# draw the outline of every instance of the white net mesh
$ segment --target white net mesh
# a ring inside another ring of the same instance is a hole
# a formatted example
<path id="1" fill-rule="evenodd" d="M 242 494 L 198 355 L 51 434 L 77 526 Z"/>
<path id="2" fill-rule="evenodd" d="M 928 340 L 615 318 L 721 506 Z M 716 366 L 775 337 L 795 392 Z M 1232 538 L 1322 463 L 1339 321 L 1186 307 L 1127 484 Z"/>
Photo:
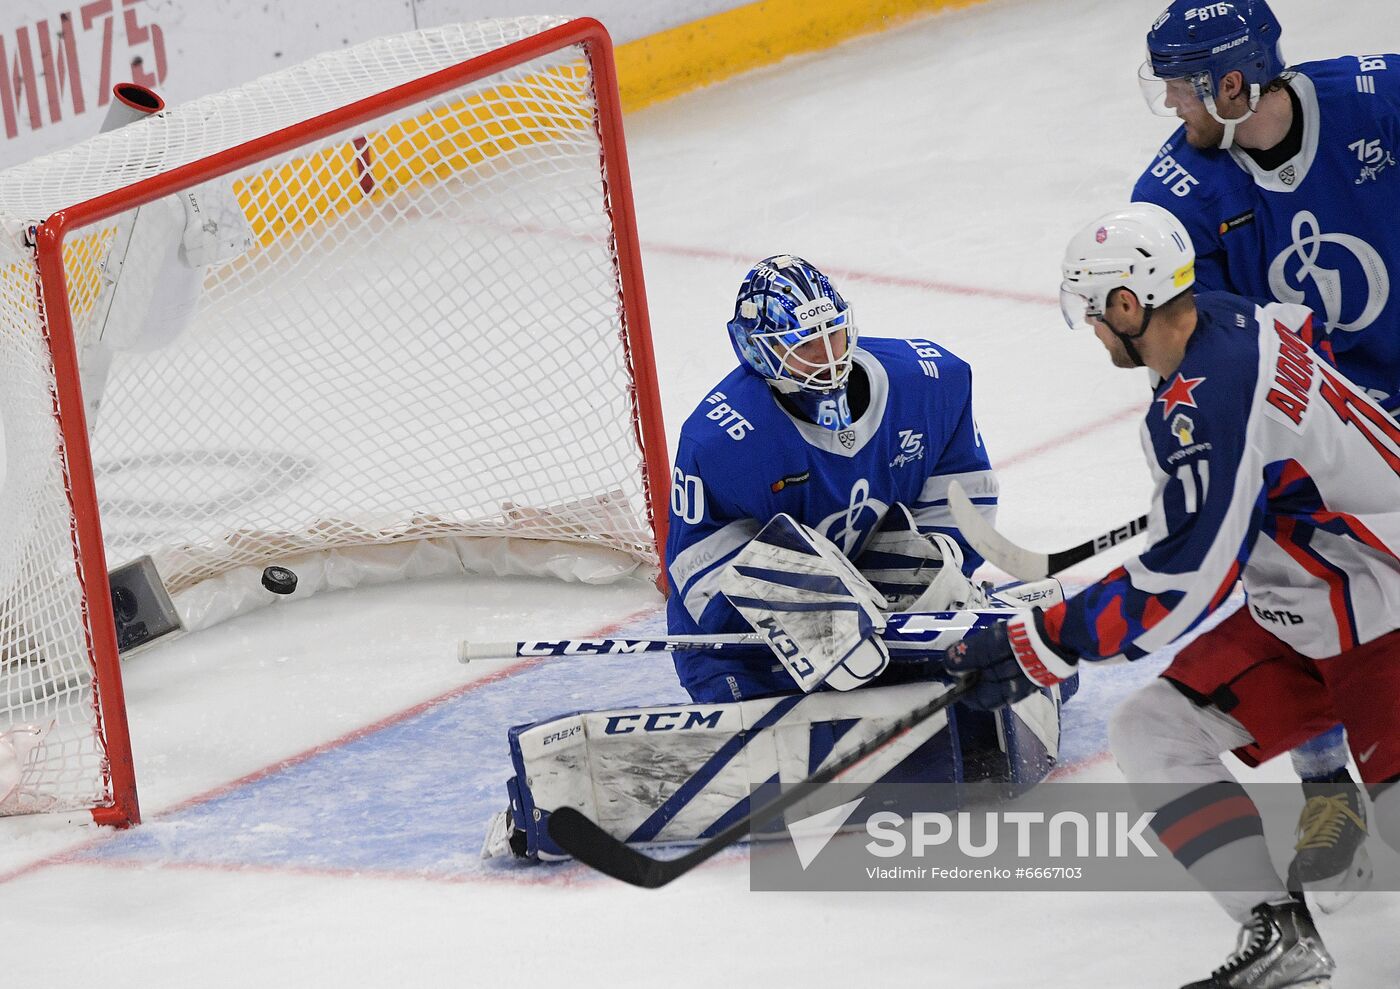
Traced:
<path id="1" fill-rule="evenodd" d="M 173 592 L 235 567 L 267 564 L 317 550 L 463 534 L 578 540 L 654 564 L 609 208 L 602 176 L 592 77 L 579 46 L 518 65 L 196 186 L 197 213 L 176 195 L 67 236 L 65 263 L 109 567 L 148 553 Z M 0 732 L 31 723 L 47 730 L 0 813 L 101 801 L 100 743 L 95 743 L 79 579 L 75 573 L 52 378 L 24 227 L 60 209 L 300 123 L 561 23 L 562 18 L 526 18 L 461 25 L 375 41 L 171 110 L 0 175 L 0 426 L 3 430 L 0 549 Z M 201 267 L 201 244 L 225 260 Z M 5 798 L 4 751 L 0 748 L 0 802 Z"/>

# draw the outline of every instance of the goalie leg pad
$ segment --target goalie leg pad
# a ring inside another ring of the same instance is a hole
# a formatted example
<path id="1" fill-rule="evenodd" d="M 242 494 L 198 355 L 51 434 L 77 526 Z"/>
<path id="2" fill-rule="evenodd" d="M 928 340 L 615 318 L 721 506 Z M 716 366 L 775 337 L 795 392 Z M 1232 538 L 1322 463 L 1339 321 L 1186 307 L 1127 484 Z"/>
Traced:
<path id="1" fill-rule="evenodd" d="M 926 682 L 842 693 L 793 694 L 732 704 L 688 705 L 580 713 L 510 729 L 509 742 L 515 775 L 508 783 L 515 850 L 527 858 L 548 860 L 565 857 L 548 836 L 548 815 L 559 806 L 574 806 L 616 837 L 633 842 L 685 842 L 709 837 L 749 810 L 750 802 L 809 776 L 830 760 L 840 758 L 915 707 L 947 691 L 945 683 Z M 961 783 L 962 761 L 952 709 L 928 720 L 845 775 L 846 782 L 876 783 Z M 795 821 L 812 812 L 799 804 L 786 817 Z M 859 826 L 864 817 L 856 816 L 847 823 Z M 874 813 L 881 801 L 866 801 Z"/>
<path id="2" fill-rule="evenodd" d="M 1021 610 L 1035 607 L 1045 611 L 1065 601 L 1063 588 L 1058 578 L 1048 577 L 1039 580 L 1031 581 L 1018 581 L 993 588 L 989 596 L 993 605 L 1002 605 Z"/>

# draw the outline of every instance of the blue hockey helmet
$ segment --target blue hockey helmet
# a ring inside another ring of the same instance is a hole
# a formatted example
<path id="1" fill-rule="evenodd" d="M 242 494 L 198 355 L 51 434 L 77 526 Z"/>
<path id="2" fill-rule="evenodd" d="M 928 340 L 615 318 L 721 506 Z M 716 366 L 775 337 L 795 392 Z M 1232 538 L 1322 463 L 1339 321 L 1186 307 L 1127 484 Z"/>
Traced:
<path id="1" fill-rule="evenodd" d="M 736 354 L 747 366 L 785 392 L 804 391 L 830 394 L 845 388 L 858 335 L 851 309 L 824 273 L 802 258 L 779 254 L 759 261 L 746 275 L 738 292 L 734 315 L 727 325 Z"/>
<path id="2" fill-rule="evenodd" d="M 1170 117 L 1174 111 L 1166 105 L 1166 83 L 1171 80 L 1185 80 L 1221 123 L 1213 101 L 1226 74 L 1239 70 L 1249 95 L 1249 106 L 1252 111 L 1263 88 L 1284 74 L 1287 67 L 1280 48 L 1281 24 L 1264 0 L 1219 0 L 1210 3 L 1199 0 L 1174 0 L 1156 20 L 1147 35 L 1148 58 L 1139 74 L 1144 93 L 1153 112 Z"/>

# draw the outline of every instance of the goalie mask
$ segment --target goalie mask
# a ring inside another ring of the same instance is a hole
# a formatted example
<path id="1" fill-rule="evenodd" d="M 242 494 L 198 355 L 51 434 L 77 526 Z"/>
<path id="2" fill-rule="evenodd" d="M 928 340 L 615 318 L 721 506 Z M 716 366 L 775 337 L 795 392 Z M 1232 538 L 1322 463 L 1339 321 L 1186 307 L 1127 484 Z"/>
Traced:
<path id="1" fill-rule="evenodd" d="M 736 354 L 749 368 L 769 381 L 776 390 L 794 398 L 817 424 L 834 430 L 849 427 L 852 421 L 845 393 L 857 337 L 852 310 L 823 273 L 802 258 L 779 254 L 756 263 L 739 288 L 734 315 L 727 325 Z"/>
<path id="2" fill-rule="evenodd" d="M 1175 0 L 1157 19 L 1147 36 L 1148 58 L 1139 71 L 1139 82 L 1150 109 L 1160 116 L 1175 116 L 1175 107 L 1192 98 L 1199 100 L 1216 121 L 1225 127 L 1219 147 L 1230 147 L 1235 127 L 1254 112 L 1263 89 L 1287 72 L 1279 44 L 1281 25 L 1264 0 L 1230 0 L 1206 5 L 1193 0 Z M 1226 120 L 1218 112 L 1215 101 L 1223 78 L 1233 71 L 1241 72 L 1248 97 L 1245 115 Z"/>
<path id="3" fill-rule="evenodd" d="M 1130 335 L 1109 327 L 1124 343 L 1129 355 L 1141 366 L 1142 362 L 1132 341 L 1143 335 L 1154 310 L 1195 285 L 1194 250 L 1189 235 L 1178 219 L 1166 209 L 1151 203 L 1136 203 L 1102 216 L 1076 234 L 1067 246 L 1062 265 L 1061 310 L 1071 329 L 1087 328 L 1092 332 L 1092 321 L 1102 319 L 1111 292 L 1120 287 L 1133 293 L 1144 310 L 1143 321 L 1137 333 Z"/>

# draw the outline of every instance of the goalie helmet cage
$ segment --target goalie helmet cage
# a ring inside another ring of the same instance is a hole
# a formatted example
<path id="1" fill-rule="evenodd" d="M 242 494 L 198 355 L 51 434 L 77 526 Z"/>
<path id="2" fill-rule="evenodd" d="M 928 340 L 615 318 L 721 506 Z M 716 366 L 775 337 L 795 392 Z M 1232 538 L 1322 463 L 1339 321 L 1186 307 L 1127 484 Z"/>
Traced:
<path id="1" fill-rule="evenodd" d="M 564 574 L 564 548 L 607 560 L 574 576 L 660 566 L 669 477 L 610 38 L 597 20 L 531 17 L 461 24 L 372 41 L 181 106 L 0 174 L 0 570 L 0 815 L 87 808 L 99 823 L 122 825 L 140 820 L 106 570 L 149 553 L 173 597 L 278 562 L 326 558 L 326 587 L 362 547 L 384 552 L 398 575 L 430 574 L 443 556 L 465 567 L 466 545 L 485 546 L 489 573 L 512 545 L 533 552 L 537 572 Z M 176 339 L 142 340 L 142 320 L 159 305 L 164 267 L 141 252 L 135 227 L 172 228 L 188 268 L 184 191 L 193 189 L 208 218 L 234 203 L 248 234 L 243 247 L 202 269 L 189 319 Z M 146 281 L 147 313 L 124 327 L 112 294 Z M 99 406 L 87 369 L 92 354 L 105 357 Z"/>

